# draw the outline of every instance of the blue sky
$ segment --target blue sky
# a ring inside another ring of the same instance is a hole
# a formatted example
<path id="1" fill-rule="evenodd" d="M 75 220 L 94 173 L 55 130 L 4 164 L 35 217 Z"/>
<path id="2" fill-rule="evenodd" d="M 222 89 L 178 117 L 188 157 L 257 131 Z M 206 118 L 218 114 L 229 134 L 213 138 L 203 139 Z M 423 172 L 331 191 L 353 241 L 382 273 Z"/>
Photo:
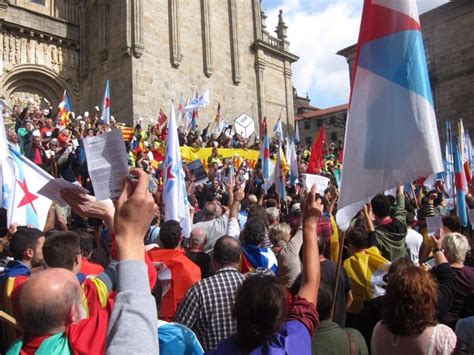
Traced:
<path id="1" fill-rule="evenodd" d="M 290 50 L 301 58 L 293 67 L 293 81 L 299 95 L 303 96 L 308 93 L 313 106 L 324 108 L 336 105 L 347 103 L 349 95 L 349 75 L 347 63 L 343 57 L 336 55 L 338 51 L 356 42 L 358 36 L 363 0 L 262 0 L 263 6 L 267 16 L 267 29 L 272 35 L 278 20 L 278 10 L 283 8 L 285 21 L 288 26 L 288 35 L 290 43 Z M 420 14 L 444 3 L 449 0 L 417 0 Z"/>

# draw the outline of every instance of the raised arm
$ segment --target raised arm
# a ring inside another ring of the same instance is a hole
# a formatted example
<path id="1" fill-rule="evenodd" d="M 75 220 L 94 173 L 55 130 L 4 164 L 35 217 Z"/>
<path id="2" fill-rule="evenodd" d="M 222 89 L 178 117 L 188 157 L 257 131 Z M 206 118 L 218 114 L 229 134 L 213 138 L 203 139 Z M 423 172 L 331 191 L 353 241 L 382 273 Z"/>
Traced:
<path id="1" fill-rule="evenodd" d="M 110 320 L 107 341 L 107 354 L 129 354 L 133 353 L 154 354 L 159 353 L 157 334 L 157 313 L 155 301 L 150 291 L 150 287 L 147 278 L 147 268 L 144 262 L 144 237 L 155 214 L 157 207 L 151 194 L 148 190 L 148 176 L 143 170 L 135 169 L 130 172 L 137 177 L 137 181 L 126 179 L 123 190 L 117 201 L 114 222 L 119 259 L 118 270 L 118 292 Z"/>
<path id="2" fill-rule="evenodd" d="M 316 198 L 316 185 L 314 185 L 305 200 L 303 211 L 303 262 L 302 273 L 303 277 L 301 287 L 298 293 L 298 296 L 304 298 L 311 303 L 316 304 L 320 280 L 320 267 L 319 254 L 317 244 L 317 225 L 323 210 L 323 206 L 320 198 Z"/>

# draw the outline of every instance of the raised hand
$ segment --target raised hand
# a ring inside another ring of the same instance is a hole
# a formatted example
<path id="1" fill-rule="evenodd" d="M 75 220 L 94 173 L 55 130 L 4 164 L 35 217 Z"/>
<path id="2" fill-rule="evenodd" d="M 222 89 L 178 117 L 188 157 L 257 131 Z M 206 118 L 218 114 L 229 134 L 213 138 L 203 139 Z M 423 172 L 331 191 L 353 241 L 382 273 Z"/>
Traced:
<path id="1" fill-rule="evenodd" d="M 114 220 L 114 226 L 119 255 L 119 260 L 126 260 L 130 259 L 143 260 L 144 256 L 144 238 L 148 230 L 152 220 L 158 209 L 151 194 L 148 189 L 149 177 L 142 169 L 132 169 L 131 174 L 138 178 L 134 180 L 126 178 L 122 192 L 117 201 L 116 206 Z"/>

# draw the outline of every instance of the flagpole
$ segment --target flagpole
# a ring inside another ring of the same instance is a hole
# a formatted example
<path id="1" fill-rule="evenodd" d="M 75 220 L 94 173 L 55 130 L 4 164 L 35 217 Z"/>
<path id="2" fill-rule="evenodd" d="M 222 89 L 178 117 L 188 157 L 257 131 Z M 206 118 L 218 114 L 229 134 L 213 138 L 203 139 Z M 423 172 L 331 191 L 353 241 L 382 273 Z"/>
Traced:
<path id="1" fill-rule="evenodd" d="M 331 318 L 334 322 L 334 317 L 337 291 L 339 284 L 339 280 L 341 272 L 342 264 L 342 260 L 343 248 L 345 240 L 346 232 L 344 231 L 340 242 L 339 245 L 339 251 L 337 265 L 336 276 L 335 283 L 333 291 L 333 296 L 330 315 L 330 320 Z"/>

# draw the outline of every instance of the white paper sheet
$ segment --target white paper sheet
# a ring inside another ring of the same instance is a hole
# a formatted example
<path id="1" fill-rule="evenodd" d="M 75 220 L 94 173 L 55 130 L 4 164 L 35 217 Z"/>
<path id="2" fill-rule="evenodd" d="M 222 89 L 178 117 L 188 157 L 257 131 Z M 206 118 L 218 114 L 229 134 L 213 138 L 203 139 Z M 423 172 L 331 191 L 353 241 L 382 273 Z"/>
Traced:
<path id="1" fill-rule="evenodd" d="M 97 200 L 114 199 L 119 196 L 123 186 L 123 179 L 129 173 L 128 163 L 128 159 L 121 131 L 120 129 L 115 129 L 111 131 L 94 137 L 88 138 L 84 140 L 84 146 L 87 159 L 88 170 L 93 184 L 95 196 Z"/>
<path id="2" fill-rule="evenodd" d="M 442 227 L 443 229 L 442 217 L 441 215 L 437 215 L 437 216 L 430 217 L 426 217 L 426 221 L 428 229 L 428 235 L 434 235 L 436 232 L 437 234 Z"/>
<path id="3" fill-rule="evenodd" d="M 87 190 L 80 186 L 67 181 L 61 178 L 57 178 L 51 180 L 38 191 L 38 193 L 48 198 L 53 201 L 57 204 L 63 207 L 67 206 L 67 204 L 62 198 L 60 193 L 64 189 L 74 189 L 87 194 L 88 192 Z"/>
<path id="4" fill-rule="evenodd" d="M 317 184 L 317 193 L 323 195 L 329 184 L 330 180 L 331 179 L 318 175 L 310 174 L 306 174 L 305 177 L 305 185 L 308 190 L 312 189 L 313 184 Z"/>

